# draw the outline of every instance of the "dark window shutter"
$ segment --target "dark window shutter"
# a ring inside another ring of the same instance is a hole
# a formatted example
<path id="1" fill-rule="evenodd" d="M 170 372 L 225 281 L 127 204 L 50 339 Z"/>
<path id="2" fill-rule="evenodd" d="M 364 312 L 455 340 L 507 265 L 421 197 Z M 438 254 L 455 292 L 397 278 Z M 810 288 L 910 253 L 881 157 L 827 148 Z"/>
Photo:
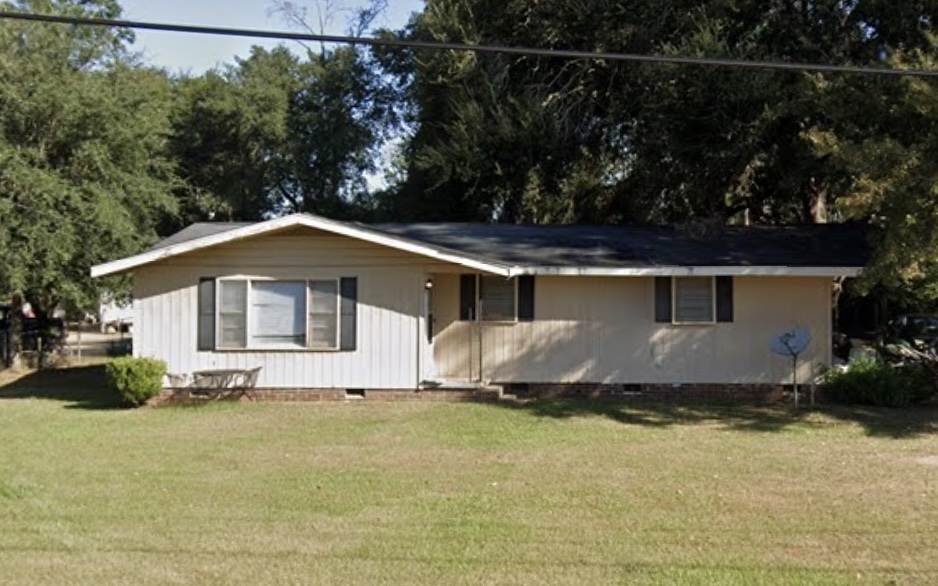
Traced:
<path id="1" fill-rule="evenodd" d="M 340 309 L 340 350 L 350 351 L 357 349 L 357 278 L 353 277 L 341 278 L 340 283 L 340 294 L 341 298 Z"/>
<path id="2" fill-rule="evenodd" d="M 518 277 L 518 303 L 517 316 L 519 321 L 534 321 L 534 276 L 530 275 L 526 275 Z"/>
<path id="3" fill-rule="evenodd" d="M 718 322 L 732 322 L 734 318 L 733 313 L 733 277 L 729 276 L 720 276 L 716 278 L 716 310 Z"/>
<path id="4" fill-rule="evenodd" d="M 668 323 L 672 322 L 672 281 L 671 277 L 655 277 L 655 321 L 659 323 Z"/>
<path id="5" fill-rule="evenodd" d="M 460 276 L 460 310 L 459 319 L 462 321 L 470 321 L 476 319 L 476 275 L 465 274 Z"/>
<path id="6" fill-rule="evenodd" d="M 197 349 L 200 351 L 211 351 L 215 349 L 215 343 L 216 323 L 215 319 L 216 282 L 214 278 L 201 278 L 199 281 L 198 292 L 198 336 Z"/>

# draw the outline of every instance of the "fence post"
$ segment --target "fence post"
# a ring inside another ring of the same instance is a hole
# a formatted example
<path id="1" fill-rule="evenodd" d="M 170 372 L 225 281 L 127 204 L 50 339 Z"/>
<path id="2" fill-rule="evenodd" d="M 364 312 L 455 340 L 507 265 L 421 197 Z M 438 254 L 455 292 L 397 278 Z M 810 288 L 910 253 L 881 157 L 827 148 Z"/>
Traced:
<path id="1" fill-rule="evenodd" d="M 0 362 L 2 362 L 3 367 L 10 367 L 12 363 L 11 332 L 9 327 L 4 327 L 0 332 Z"/>

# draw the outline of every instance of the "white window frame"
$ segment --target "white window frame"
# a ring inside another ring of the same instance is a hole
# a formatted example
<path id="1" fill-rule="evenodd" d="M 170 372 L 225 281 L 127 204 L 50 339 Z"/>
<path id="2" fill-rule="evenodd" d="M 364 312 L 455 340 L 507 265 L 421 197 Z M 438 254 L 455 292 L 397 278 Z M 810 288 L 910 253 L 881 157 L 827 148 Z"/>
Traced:
<path id="1" fill-rule="evenodd" d="M 518 278 L 505 279 L 495 275 L 489 275 L 477 274 L 475 279 L 476 283 L 476 321 L 487 323 L 498 323 L 509 324 L 518 322 Z M 508 281 L 512 284 L 513 294 L 513 315 L 509 318 L 485 319 L 483 316 L 485 307 L 482 298 L 482 282 L 483 278 L 489 278 L 500 279 Z"/>
<path id="2" fill-rule="evenodd" d="M 341 328 L 341 284 L 339 278 L 260 278 L 236 276 L 216 278 L 215 297 L 215 349 L 221 351 L 251 351 L 255 352 L 276 351 L 320 352 L 332 352 L 340 350 Z M 305 287 L 304 328 L 304 336 L 305 340 L 303 346 L 289 345 L 267 345 L 259 346 L 249 344 L 252 337 L 252 322 L 251 299 L 253 283 L 263 282 L 282 282 L 303 283 Z M 310 287 L 313 282 L 335 282 L 335 338 L 331 347 L 311 347 L 310 323 L 311 294 Z M 221 312 L 221 294 L 223 282 L 242 282 L 246 284 L 245 309 L 245 346 L 227 346 L 221 344 L 221 331 L 222 327 Z"/>
<path id="3" fill-rule="evenodd" d="M 716 290 L 716 278 L 713 276 L 672 276 L 671 291 L 672 323 L 678 325 L 712 325 L 717 323 Z M 685 320 L 679 319 L 678 312 L 678 281 L 687 279 L 709 279 L 710 285 L 710 313 L 709 320 Z"/>

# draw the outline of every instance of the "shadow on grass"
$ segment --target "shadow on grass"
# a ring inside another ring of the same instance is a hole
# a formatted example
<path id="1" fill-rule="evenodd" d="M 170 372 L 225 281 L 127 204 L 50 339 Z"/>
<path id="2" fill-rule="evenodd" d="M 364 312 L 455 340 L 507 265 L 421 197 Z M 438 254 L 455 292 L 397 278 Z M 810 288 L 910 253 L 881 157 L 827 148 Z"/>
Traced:
<path id="1" fill-rule="evenodd" d="M 839 420 L 858 424 L 864 428 L 868 435 L 878 437 L 907 438 L 938 433 L 938 404 L 931 404 L 901 409 L 862 407 L 832 406 L 819 410 L 831 417 Z"/>
<path id="2" fill-rule="evenodd" d="M 892 409 L 825 405 L 795 409 L 792 405 L 774 404 L 702 404 L 644 400 L 640 401 L 564 398 L 560 399 L 543 399 L 524 402 L 504 402 L 499 405 L 527 412 L 538 417 L 563 418 L 586 416 L 605 417 L 624 424 L 664 428 L 677 425 L 705 424 L 725 429 L 754 432 L 779 432 L 794 426 L 820 428 L 839 422 L 859 424 L 869 436 L 903 438 L 938 433 L 938 404 L 904 409 Z"/>
<path id="3" fill-rule="evenodd" d="M 0 400 L 32 398 L 59 401 L 67 404 L 66 408 L 74 408 L 98 410 L 125 408 L 120 396 L 108 389 L 105 383 L 105 365 L 88 366 L 34 371 L 9 382 L 0 385 Z"/>

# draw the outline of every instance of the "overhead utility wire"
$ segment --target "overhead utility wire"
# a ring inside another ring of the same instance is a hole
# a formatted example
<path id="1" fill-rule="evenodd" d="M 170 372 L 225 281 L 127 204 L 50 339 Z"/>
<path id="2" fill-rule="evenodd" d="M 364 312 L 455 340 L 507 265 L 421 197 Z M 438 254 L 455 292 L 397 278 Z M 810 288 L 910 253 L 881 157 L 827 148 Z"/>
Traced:
<path id="1" fill-rule="evenodd" d="M 776 70 L 821 72 L 895 76 L 938 77 L 938 71 L 928 70 L 915 70 L 822 64 L 753 60 L 725 59 L 635 54 L 558 49 L 548 49 L 511 46 L 483 45 L 460 43 L 419 41 L 398 39 L 300 33 L 278 31 L 200 26 L 85 17 L 74 17 L 0 11 L 0 19 L 18 20 L 77 25 L 112 27 L 182 33 L 342 44 L 376 46 L 416 49 L 467 51 L 473 52 L 575 59 L 590 59 L 614 61 L 655 63 Z"/>

